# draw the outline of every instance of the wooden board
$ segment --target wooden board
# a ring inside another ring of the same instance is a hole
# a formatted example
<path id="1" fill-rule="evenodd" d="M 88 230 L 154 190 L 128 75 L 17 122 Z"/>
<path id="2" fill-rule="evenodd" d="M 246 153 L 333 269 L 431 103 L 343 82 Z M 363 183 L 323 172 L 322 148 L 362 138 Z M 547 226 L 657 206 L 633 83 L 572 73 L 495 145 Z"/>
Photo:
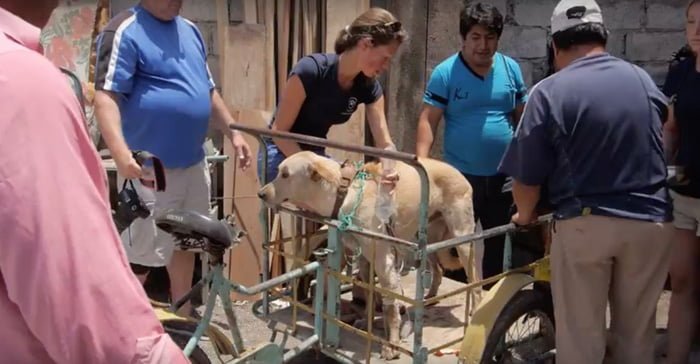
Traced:
<path id="1" fill-rule="evenodd" d="M 352 22 L 356 17 L 369 8 L 369 0 L 327 0 L 325 12 L 326 13 L 325 46 L 327 52 L 334 52 L 334 45 L 339 31 Z M 360 145 L 364 145 L 365 139 L 365 110 L 364 105 L 360 105 L 348 122 L 340 125 L 333 126 L 330 130 L 327 139 Z M 349 159 L 356 160 L 363 160 L 363 156 L 357 153 L 351 153 L 344 151 L 329 148 L 328 153 L 333 157 L 339 160 Z"/>
<path id="2" fill-rule="evenodd" d="M 263 232 L 259 217 L 261 203 L 256 194 L 259 187 L 259 182 L 257 176 L 257 165 L 256 160 L 259 147 L 257 140 L 252 136 L 244 134 L 255 158 L 252 166 L 247 171 L 241 171 L 231 160 L 225 164 L 224 187 L 224 197 L 226 202 L 224 210 L 225 214 L 234 213 L 237 221 L 247 234 L 241 244 L 230 251 L 228 278 L 233 281 L 248 286 L 258 284 L 262 270 L 262 248 Z M 258 127 L 264 127 L 271 116 L 270 112 L 249 109 L 239 110 L 231 109 L 234 116 L 242 124 Z M 231 299 L 242 300 L 252 300 L 261 296 L 245 296 L 233 293 Z M 233 155 L 231 143 L 226 142 L 224 148 L 226 154 Z"/>
<path id="3" fill-rule="evenodd" d="M 265 65 L 263 61 L 267 56 L 265 40 L 265 26 L 257 24 L 239 24 L 228 26 L 227 31 L 228 44 L 221 50 L 224 55 L 224 62 L 222 67 L 223 91 L 224 98 L 231 107 L 242 108 L 265 110 L 266 104 L 265 81 Z"/>
<path id="4" fill-rule="evenodd" d="M 269 112 L 263 111 L 266 107 L 265 63 L 260 61 L 267 58 L 265 26 L 257 24 L 248 24 L 228 25 L 228 16 L 219 14 L 218 27 L 222 41 L 221 75 L 222 79 L 222 95 L 229 109 L 238 122 L 248 125 L 264 127 L 271 116 Z M 242 243 L 230 252 L 228 275 L 229 279 L 247 286 L 257 284 L 262 270 L 262 243 L 263 231 L 259 221 L 260 204 L 256 194 L 259 187 L 256 164 L 258 148 L 257 139 L 248 135 L 244 135 L 252 150 L 253 164 L 247 171 L 241 171 L 232 160 L 224 165 L 224 195 L 226 203 L 224 209 L 225 214 L 234 213 L 238 221 L 248 234 Z M 252 300 L 260 296 L 249 297 L 233 293 L 231 299 L 242 300 Z M 223 144 L 225 153 L 234 156 L 231 144 L 227 141 Z M 250 8 L 248 6 L 248 17 L 252 17 Z M 223 7 L 220 1 L 218 6 Z"/>

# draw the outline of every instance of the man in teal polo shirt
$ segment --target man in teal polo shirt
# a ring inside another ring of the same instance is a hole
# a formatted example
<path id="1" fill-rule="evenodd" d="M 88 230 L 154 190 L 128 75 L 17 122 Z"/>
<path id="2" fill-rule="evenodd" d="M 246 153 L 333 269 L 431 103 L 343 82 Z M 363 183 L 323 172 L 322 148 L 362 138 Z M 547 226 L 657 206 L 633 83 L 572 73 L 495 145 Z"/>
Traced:
<path id="1" fill-rule="evenodd" d="M 426 158 L 429 154 L 440 119 L 445 118 L 444 147 L 444 159 L 463 173 L 472 185 L 475 219 L 486 229 L 508 223 L 510 207 L 512 203 L 511 194 L 501 192 L 507 176 L 498 173 L 497 167 L 513 135 L 514 126 L 519 119 L 526 101 L 526 88 L 519 65 L 511 58 L 497 52 L 498 42 L 503 30 L 503 17 L 495 7 L 487 4 L 475 3 L 464 8 L 460 15 L 460 32 L 463 42 L 462 49 L 441 62 L 432 72 L 423 99 L 424 104 L 418 124 L 416 154 Z M 484 248 L 483 269 L 484 278 L 501 273 L 503 264 L 504 236 L 486 239 Z"/>

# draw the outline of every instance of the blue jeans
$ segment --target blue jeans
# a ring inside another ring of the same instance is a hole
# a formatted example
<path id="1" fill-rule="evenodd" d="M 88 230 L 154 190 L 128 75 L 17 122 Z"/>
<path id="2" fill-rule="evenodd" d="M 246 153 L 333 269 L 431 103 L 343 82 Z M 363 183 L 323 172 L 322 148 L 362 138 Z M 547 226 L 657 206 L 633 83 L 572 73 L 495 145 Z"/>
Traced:
<path id="1" fill-rule="evenodd" d="M 277 176 L 280 164 L 286 157 L 278 147 L 269 139 L 265 138 L 264 141 L 265 142 L 264 146 L 267 151 L 267 165 L 266 182 L 269 183 Z M 264 169 L 263 162 L 263 152 L 261 148 L 258 154 L 258 177 L 262 183 L 262 174 Z M 327 155 L 323 149 L 315 149 L 311 151 L 324 157 L 331 158 L 331 157 Z"/>
<path id="2" fill-rule="evenodd" d="M 265 147 L 267 151 L 267 161 L 266 182 L 268 183 L 276 177 L 278 173 L 279 164 L 286 158 L 279 148 L 271 141 L 266 139 L 265 140 L 264 148 Z M 258 177 L 262 184 L 262 180 L 263 172 L 265 167 L 263 164 L 263 153 L 262 148 L 258 154 Z"/>

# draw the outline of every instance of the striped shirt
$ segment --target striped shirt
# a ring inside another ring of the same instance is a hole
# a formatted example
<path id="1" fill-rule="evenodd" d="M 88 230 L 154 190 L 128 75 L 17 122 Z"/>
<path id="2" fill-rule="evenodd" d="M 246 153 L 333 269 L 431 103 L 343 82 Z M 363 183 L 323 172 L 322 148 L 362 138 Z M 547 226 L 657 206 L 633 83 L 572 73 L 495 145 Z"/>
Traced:
<path id="1" fill-rule="evenodd" d="M 97 55 L 95 85 L 96 89 L 116 93 L 121 97 L 120 108 L 123 135 L 130 150 L 147 150 L 160 158 L 166 168 L 187 168 L 200 162 L 204 157 L 203 145 L 207 132 L 211 109 L 211 92 L 215 86 L 207 65 L 205 44 L 199 31 L 193 23 L 180 16 L 170 21 L 164 21 L 156 18 L 141 6 L 136 6 L 120 13 L 112 19 L 97 39 Z"/>

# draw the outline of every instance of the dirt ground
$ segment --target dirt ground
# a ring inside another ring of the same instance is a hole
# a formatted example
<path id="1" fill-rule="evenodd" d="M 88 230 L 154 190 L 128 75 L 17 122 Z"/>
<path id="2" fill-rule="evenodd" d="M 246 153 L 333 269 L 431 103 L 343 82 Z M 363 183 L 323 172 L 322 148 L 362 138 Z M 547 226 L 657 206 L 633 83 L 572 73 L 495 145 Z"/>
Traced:
<path id="1" fill-rule="evenodd" d="M 252 313 L 252 303 L 248 302 L 235 306 L 234 308 L 242 334 L 245 346 L 252 346 L 264 342 L 269 342 L 271 337 L 271 330 L 267 328 L 266 324 Z M 657 314 L 657 352 L 663 352 L 662 346 L 665 341 L 665 332 L 670 295 L 670 292 L 665 291 L 662 295 L 658 305 Z M 294 364 L 327 364 L 336 363 L 336 361 L 317 353 L 313 350 L 309 350 L 293 361 Z M 226 319 L 221 305 L 217 302 L 213 319 L 214 322 L 227 329 Z M 206 342 L 202 344 L 203 349 L 208 353 L 213 363 L 219 362 L 212 349 Z M 690 363 L 695 364 L 700 364 L 700 351 L 695 351 L 692 357 Z M 662 357 L 657 357 L 657 364 L 664 364 L 665 362 Z M 288 343 L 288 347 L 295 345 L 295 340 L 291 339 Z M 198 309 L 201 313 L 203 308 Z"/>

